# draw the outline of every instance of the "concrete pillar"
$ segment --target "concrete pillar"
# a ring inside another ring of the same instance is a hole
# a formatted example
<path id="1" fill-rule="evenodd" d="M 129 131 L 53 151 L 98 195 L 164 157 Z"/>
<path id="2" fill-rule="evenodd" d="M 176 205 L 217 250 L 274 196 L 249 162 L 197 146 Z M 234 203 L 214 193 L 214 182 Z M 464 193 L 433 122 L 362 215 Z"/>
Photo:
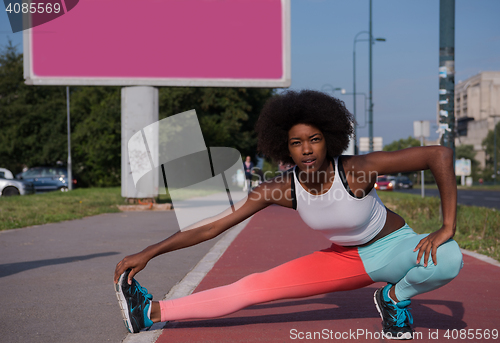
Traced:
<path id="1" fill-rule="evenodd" d="M 134 186 L 129 158 L 128 143 L 132 136 L 138 132 L 144 134 L 141 130 L 145 127 L 159 120 L 158 88 L 146 86 L 137 86 L 135 87 L 123 87 L 121 93 L 121 193 L 122 197 L 129 198 L 155 198 L 158 194 L 159 174 L 155 167 L 147 176 L 140 178 L 141 185 Z M 153 163 L 151 155 L 149 152 L 150 147 L 146 146 L 148 153 L 148 159 L 143 161 L 145 168 L 150 168 L 151 165 L 157 165 L 157 163 Z"/>

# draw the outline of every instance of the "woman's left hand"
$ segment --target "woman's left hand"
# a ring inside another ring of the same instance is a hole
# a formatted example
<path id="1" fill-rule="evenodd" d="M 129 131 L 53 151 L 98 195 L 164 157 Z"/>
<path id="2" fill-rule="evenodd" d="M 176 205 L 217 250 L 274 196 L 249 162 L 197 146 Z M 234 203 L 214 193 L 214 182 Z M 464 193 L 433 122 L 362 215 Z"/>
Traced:
<path id="1" fill-rule="evenodd" d="M 432 260 L 436 266 L 437 264 L 437 260 L 436 256 L 437 248 L 442 244 L 452 238 L 454 234 L 454 230 L 451 228 L 443 225 L 440 229 L 430 234 L 421 240 L 415 248 L 414 251 L 419 250 L 417 257 L 417 264 L 419 264 L 423 254 L 424 256 L 424 267 L 427 267 L 427 263 L 430 254 L 432 256 Z"/>

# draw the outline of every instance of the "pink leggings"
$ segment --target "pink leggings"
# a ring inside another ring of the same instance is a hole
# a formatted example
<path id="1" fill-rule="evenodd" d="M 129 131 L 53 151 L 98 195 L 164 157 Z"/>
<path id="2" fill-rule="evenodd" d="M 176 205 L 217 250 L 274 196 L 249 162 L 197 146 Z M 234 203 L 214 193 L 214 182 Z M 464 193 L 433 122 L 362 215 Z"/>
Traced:
<path id="1" fill-rule="evenodd" d="M 296 259 L 264 272 L 249 275 L 232 284 L 203 291 L 184 297 L 172 300 L 160 301 L 161 313 L 161 321 L 219 317 L 232 313 L 248 306 L 273 300 L 304 297 L 331 292 L 349 290 L 363 287 L 373 283 L 372 279 L 367 275 L 356 249 L 337 246 L 332 246 L 332 248 L 316 252 L 306 256 Z"/>

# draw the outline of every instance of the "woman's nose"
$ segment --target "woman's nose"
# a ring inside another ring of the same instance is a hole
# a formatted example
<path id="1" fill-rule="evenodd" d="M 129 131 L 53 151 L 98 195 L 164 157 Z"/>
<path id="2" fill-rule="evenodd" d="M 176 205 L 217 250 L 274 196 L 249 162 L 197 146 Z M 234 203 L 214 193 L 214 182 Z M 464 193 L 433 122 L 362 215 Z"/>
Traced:
<path id="1" fill-rule="evenodd" d="M 305 155 L 312 153 L 312 147 L 310 143 L 307 142 L 302 145 L 302 153 Z"/>

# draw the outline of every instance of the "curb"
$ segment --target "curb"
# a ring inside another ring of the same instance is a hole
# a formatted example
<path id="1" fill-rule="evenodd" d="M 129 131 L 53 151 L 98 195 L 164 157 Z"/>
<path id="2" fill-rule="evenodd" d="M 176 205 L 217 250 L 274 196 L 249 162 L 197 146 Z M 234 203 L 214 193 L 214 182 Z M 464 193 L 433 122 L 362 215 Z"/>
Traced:
<path id="1" fill-rule="evenodd" d="M 495 266 L 500 267 L 500 263 L 494 259 L 485 255 L 478 253 L 470 251 L 464 249 L 460 249 L 462 253 L 473 257 L 485 262 L 491 264 Z"/>
<path id="2" fill-rule="evenodd" d="M 117 205 L 118 209 L 123 212 L 128 211 L 162 211 L 171 210 L 172 208 L 172 204 L 168 203 L 164 204 L 151 204 L 153 203 L 146 205 Z"/>

